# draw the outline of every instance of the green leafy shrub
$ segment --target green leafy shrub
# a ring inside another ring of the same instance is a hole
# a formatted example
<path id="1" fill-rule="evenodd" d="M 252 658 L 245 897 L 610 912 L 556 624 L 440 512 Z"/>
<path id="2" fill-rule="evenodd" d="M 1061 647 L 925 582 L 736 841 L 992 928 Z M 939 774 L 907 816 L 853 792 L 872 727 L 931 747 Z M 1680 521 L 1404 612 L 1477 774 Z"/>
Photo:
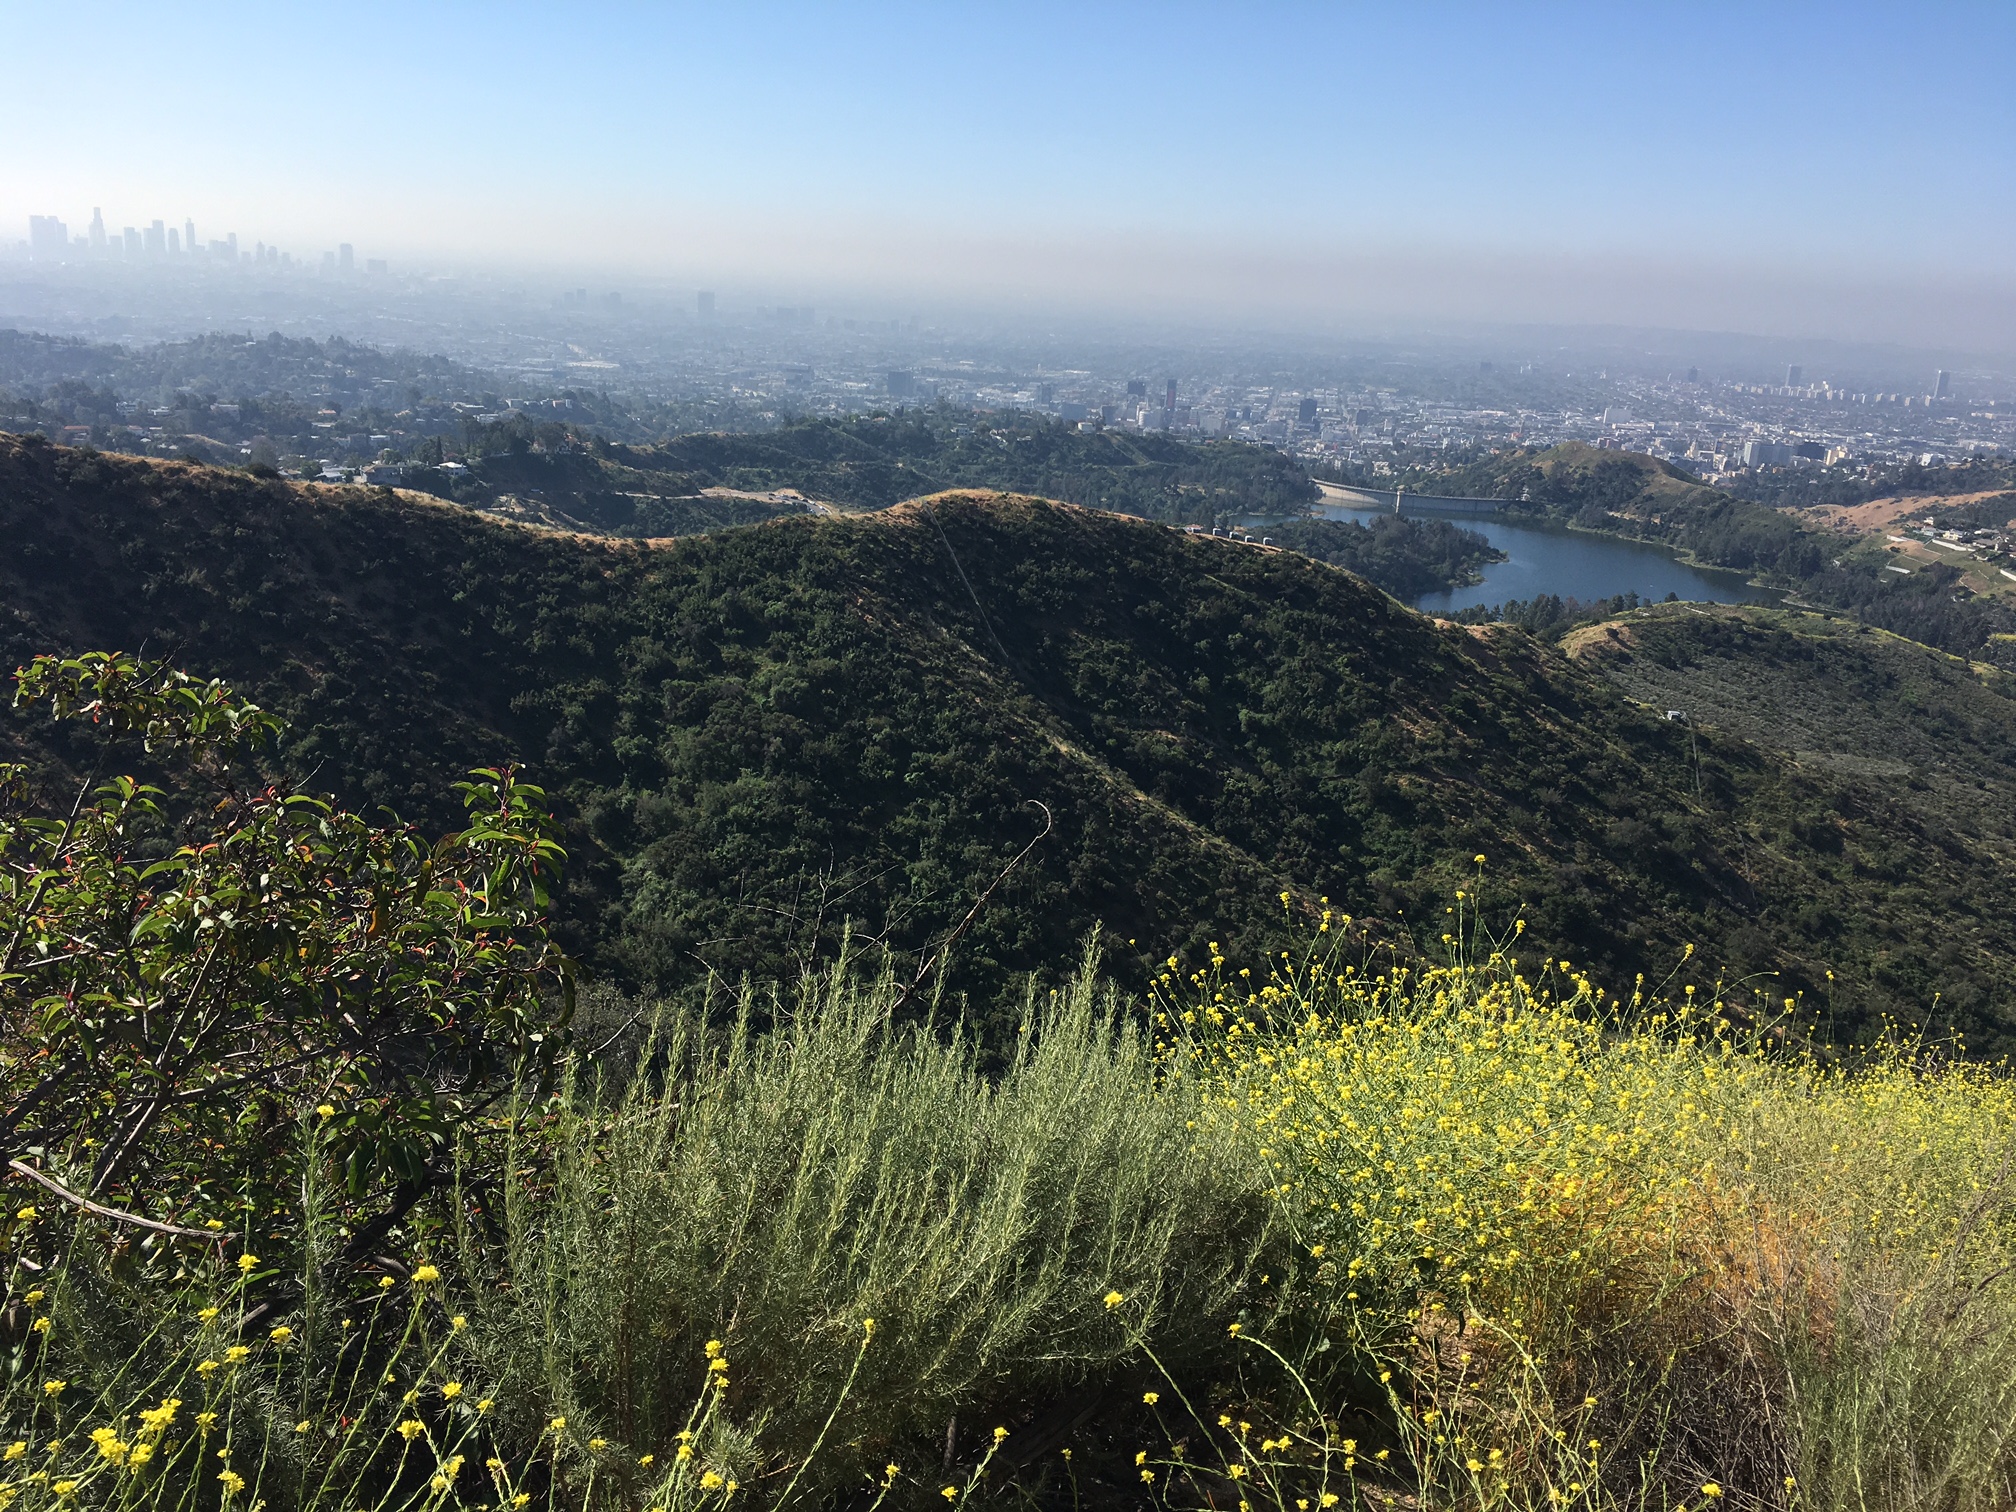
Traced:
<path id="1" fill-rule="evenodd" d="M 0 770 L 9 805 L 0 811 L 0 1159 L 69 1202 L 153 1203 L 184 1214 L 225 1210 L 221 1166 L 256 1172 L 233 1196 L 265 1216 L 285 1193 L 292 1114 L 303 1104 L 326 1108 L 325 1152 L 339 1163 L 350 1199 L 390 1198 L 379 1230 L 433 1183 L 459 1120 L 518 1076 L 550 1064 L 572 992 L 572 970 L 544 930 L 549 883 L 562 858 L 538 790 L 507 769 L 482 771 L 460 786 L 469 826 L 430 846 L 405 826 L 380 827 L 312 797 L 271 786 L 236 787 L 223 764 L 240 743 L 277 731 L 279 722 L 226 687 L 118 653 L 38 659 L 19 675 L 18 703 L 89 723 L 105 743 L 137 735 L 151 760 L 175 763 L 184 779 L 173 794 L 129 775 L 85 779 L 64 818 L 32 808 L 18 766 Z"/>

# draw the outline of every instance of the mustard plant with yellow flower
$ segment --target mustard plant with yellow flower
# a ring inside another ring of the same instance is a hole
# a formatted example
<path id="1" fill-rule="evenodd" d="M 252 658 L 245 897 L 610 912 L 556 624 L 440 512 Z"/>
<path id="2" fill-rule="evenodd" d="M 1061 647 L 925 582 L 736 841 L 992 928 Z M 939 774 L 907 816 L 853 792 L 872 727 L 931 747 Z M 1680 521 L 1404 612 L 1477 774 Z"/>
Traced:
<path id="1" fill-rule="evenodd" d="M 1215 946 L 1207 966 L 1186 972 L 1172 959 L 1151 990 L 1166 1075 L 1205 1088 L 1203 1124 L 1235 1135 L 1293 1237 L 1295 1273 L 1276 1317 L 1346 1362 L 1333 1378 L 1376 1371 L 1390 1446 L 1410 1465 L 1418 1494 L 1598 1507 L 1652 1477 L 1699 1501 L 1703 1485 L 1812 1486 L 1829 1472 L 1909 1478 L 1907 1441 L 1940 1443 L 1939 1484 L 2007 1473 L 2016 1399 L 1983 1384 L 2015 1360 L 2016 1090 L 1999 1070 L 1931 1059 L 1900 1038 L 1848 1059 L 1816 1056 L 1797 1032 L 1810 1018 L 1786 1001 L 1772 1023 L 1730 1013 L 1723 993 L 1612 996 L 1565 960 L 1521 960 L 1517 923 L 1501 943 L 1481 935 L 1471 888 L 1457 894 L 1442 963 L 1371 966 L 1341 945 L 1351 920 L 1326 909 L 1304 952 L 1235 974 Z M 1845 1423 L 1830 1416 L 1845 1381 L 1875 1364 L 1915 1377 L 1943 1353 L 1974 1383 L 1970 1408 L 1930 1420 Z M 1730 1392 L 1765 1406 L 1746 1416 L 1712 1406 Z M 1954 1305 L 1969 1313 L 1968 1328 L 1937 1320 Z"/>

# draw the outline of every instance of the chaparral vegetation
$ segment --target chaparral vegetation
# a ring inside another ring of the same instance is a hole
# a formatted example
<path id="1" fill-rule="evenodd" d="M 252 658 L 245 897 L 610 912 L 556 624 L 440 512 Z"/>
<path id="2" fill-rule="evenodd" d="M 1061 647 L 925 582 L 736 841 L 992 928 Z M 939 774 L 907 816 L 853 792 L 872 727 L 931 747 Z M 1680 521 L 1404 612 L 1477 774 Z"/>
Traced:
<path id="1" fill-rule="evenodd" d="M 949 939 L 913 973 L 849 945 L 789 980 L 727 979 L 661 1002 L 588 985 L 551 932 L 568 858 L 543 791 L 509 766 L 468 776 L 460 826 L 442 837 L 282 784 L 247 757 L 280 723 L 233 688 L 127 654 L 40 658 L 18 673 L 18 705 L 78 732 L 82 781 L 56 801 L 11 767 L 0 824 L 0 1137 L 8 1171 L 0 1345 L 0 1505 L 14 1509 L 972 1507 L 1998 1509 L 2016 1499 L 2016 1095 L 2002 1073 L 1900 1029 L 1851 1049 L 1826 1039 L 1827 1002 L 1681 980 L 1611 982 L 1533 946 L 1487 855 L 1463 860 L 1439 946 L 1409 954 L 1358 927 L 1344 907 L 1279 898 L 1278 946 L 1176 953 L 1141 981 L 1101 971 L 1101 946 L 989 1001 L 985 1033 L 943 986 Z"/>

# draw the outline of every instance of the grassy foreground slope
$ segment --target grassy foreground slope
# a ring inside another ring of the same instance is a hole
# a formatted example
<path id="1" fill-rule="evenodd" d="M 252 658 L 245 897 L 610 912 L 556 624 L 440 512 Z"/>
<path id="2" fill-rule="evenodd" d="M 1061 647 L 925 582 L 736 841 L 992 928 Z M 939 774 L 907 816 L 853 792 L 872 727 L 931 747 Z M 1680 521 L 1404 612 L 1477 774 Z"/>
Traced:
<path id="1" fill-rule="evenodd" d="M 783 976 L 832 951 L 847 920 L 877 948 L 928 950 L 1042 826 L 1032 799 L 1048 805 L 1055 826 L 960 940 L 958 985 L 980 987 L 1066 959 L 1095 921 L 1149 959 L 1214 938 L 1260 946 L 1279 928 L 1284 890 L 1299 910 L 1328 895 L 1391 935 L 1433 940 L 1473 852 L 1491 856 L 1487 904 L 1502 918 L 1523 901 L 1534 946 L 1625 980 L 1699 944 L 1706 975 L 1781 970 L 1758 994 L 1823 989 L 1833 969 L 1844 1024 L 1886 1009 L 1921 1018 L 1955 949 L 1987 963 L 2016 960 L 2016 928 L 1996 906 L 1993 850 L 1837 773 L 1711 730 L 1694 738 L 1521 634 L 1438 627 L 1347 574 L 1311 561 L 1026 498 L 964 495 L 843 521 L 802 517 L 658 547 L 533 530 L 412 497 L 305 489 L 177 464 L 150 464 L 0 441 L 0 654 L 139 642 L 255 691 L 295 725 L 283 762 L 323 786 L 420 816 L 456 769 L 512 756 L 529 762 L 562 801 L 575 852 L 567 928 L 593 963 L 661 987 L 713 972 Z M 1964 1024 L 1990 1046 L 2013 1010 L 1992 982 Z M 1835 921 L 1808 921 L 1813 900 L 1827 899 Z"/>

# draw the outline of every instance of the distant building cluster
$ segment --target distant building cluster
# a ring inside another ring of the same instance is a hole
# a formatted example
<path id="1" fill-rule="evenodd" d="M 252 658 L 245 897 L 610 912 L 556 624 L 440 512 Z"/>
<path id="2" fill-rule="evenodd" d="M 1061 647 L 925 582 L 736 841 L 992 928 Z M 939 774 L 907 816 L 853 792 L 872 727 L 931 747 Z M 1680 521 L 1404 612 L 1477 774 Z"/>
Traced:
<path id="1" fill-rule="evenodd" d="M 157 218 L 144 227 L 124 226 L 116 236 L 109 231 L 100 208 L 94 207 L 88 229 L 75 235 L 64 221 L 55 215 L 30 215 L 25 253 L 32 261 L 54 263 L 94 261 L 160 262 L 184 260 L 218 266 L 317 270 L 331 275 L 356 272 L 357 263 L 352 243 L 322 252 L 314 262 L 260 241 L 242 248 L 236 231 L 201 242 L 192 218 L 177 227 Z M 363 272 L 380 276 L 390 270 L 384 259 L 366 259 Z"/>

